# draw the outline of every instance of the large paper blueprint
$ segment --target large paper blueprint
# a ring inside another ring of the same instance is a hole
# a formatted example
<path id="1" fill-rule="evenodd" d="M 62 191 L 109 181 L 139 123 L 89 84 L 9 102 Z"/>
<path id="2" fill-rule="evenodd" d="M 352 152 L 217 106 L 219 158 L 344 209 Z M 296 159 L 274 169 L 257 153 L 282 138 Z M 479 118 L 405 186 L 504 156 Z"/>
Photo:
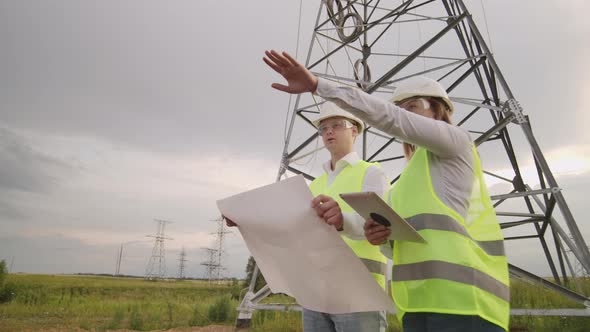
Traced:
<path id="1" fill-rule="evenodd" d="M 273 293 L 285 293 L 295 298 L 300 305 L 311 310 L 330 313 L 342 313 L 383 310 L 394 311 L 394 306 L 392 301 L 333 227 L 326 225 L 315 213 L 311 206 L 312 195 L 301 175 L 217 201 L 218 207 L 222 214 L 237 223 L 241 233 Z"/>

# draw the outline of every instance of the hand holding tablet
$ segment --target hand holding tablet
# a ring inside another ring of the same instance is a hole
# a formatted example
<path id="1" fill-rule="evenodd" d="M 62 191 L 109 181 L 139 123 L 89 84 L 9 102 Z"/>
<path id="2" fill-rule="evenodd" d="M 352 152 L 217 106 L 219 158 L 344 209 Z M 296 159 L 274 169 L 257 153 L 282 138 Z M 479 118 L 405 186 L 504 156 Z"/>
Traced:
<path id="1" fill-rule="evenodd" d="M 390 240 L 398 240 L 424 243 L 426 242 L 418 232 L 405 220 L 398 215 L 386 202 L 373 192 L 361 192 L 357 193 L 350 193 L 340 194 L 341 198 L 360 215 L 366 220 L 371 219 L 384 226 L 391 228 L 391 233 L 388 238 Z"/>

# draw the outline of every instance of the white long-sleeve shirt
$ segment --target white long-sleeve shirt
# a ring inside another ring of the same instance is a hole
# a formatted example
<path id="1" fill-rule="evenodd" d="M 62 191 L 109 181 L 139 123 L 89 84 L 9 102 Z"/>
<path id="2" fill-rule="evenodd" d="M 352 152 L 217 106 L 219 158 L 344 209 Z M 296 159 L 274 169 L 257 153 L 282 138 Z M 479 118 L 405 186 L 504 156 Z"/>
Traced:
<path id="1" fill-rule="evenodd" d="M 375 165 L 372 165 L 367 168 L 363 181 L 361 189 L 362 192 L 374 192 L 382 198 L 389 189 L 389 183 L 385 175 L 381 169 Z M 355 240 L 365 240 L 363 227 L 365 222 L 363 218 L 355 212 L 343 212 L 343 232 L 345 236 Z M 340 172 L 348 165 L 355 166 L 361 160 L 356 152 L 353 151 L 342 158 L 335 163 L 334 170 L 331 169 L 331 161 L 328 161 L 321 166 L 327 174 L 327 184 L 331 185 Z"/>
<path id="2" fill-rule="evenodd" d="M 409 112 L 385 100 L 366 93 L 359 89 L 347 86 L 340 86 L 333 82 L 322 78 L 318 78 L 318 86 L 315 94 L 334 103 L 374 127 L 401 140 L 429 150 L 429 163 L 432 181 L 435 192 L 441 201 L 463 216 L 467 215 L 468 199 L 471 193 L 473 181 L 473 158 L 471 150 L 472 141 L 467 132 L 459 127 Z"/>

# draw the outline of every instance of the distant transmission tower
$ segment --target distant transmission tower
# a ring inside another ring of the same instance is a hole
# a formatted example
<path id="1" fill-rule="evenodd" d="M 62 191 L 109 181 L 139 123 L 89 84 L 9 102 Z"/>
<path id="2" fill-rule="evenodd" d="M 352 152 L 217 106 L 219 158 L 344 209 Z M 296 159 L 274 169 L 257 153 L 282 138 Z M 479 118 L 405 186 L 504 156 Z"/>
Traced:
<path id="1" fill-rule="evenodd" d="M 200 264 L 201 265 L 205 266 L 205 274 L 204 278 L 208 280 L 210 282 L 213 280 L 217 270 L 218 270 L 220 266 L 216 261 L 217 253 L 217 249 L 211 248 L 202 248 L 202 249 L 207 251 L 207 255 L 208 259 Z"/>
<path id="2" fill-rule="evenodd" d="M 215 248 L 204 248 L 202 249 L 207 250 L 208 260 L 200 264 L 206 266 L 206 277 L 210 282 L 213 280 L 221 281 L 223 277 L 222 271 L 226 269 L 225 268 L 222 263 L 223 256 L 224 252 L 224 240 L 225 234 L 231 233 L 230 231 L 226 230 L 224 222 L 222 218 L 217 218 L 219 219 L 211 220 L 218 223 L 217 231 L 210 234 L 216 235 Z"/>
<path id="3" fill-rule="evenodd" d="M 120 247 L 117 257 L 116 267 L 115 276 L 119 276 L 120 274 L 120 269 L 122 257 L 123 249 L 123 244 L 121 244 Z"/>
<path id="4" fill-rule="evenodd" d="M 171 238 L 167 238 L 164 233 L 165 225 L 171 221 L 158 220 L 154 220 L 158 223 L 158 230 L 156 235 L 149 235 L 147 236 L 155 238 L 154 246 L 152 251 L 152 255 L 147 266 L 146 271 L 146 279 L 151 280 L 159 279 L 163 278 L 166 272 L 165 255 L 165 251 L 164 240 L 169 239 L 171 240 Z"/>
<path id="5" fill-rule="evenodd" d="M 179 260 L 179 269 L 177 278 L 180 279 L 185 279 L 184 273 L 186 258 L 186 254 L 184 246 L 181 250 Z"/>

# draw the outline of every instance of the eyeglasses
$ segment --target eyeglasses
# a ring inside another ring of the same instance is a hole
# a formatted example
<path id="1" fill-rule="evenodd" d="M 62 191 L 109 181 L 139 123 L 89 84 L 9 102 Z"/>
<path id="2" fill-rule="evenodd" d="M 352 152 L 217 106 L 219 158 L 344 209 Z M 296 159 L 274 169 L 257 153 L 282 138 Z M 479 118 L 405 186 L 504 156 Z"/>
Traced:
<path id="1" fill-rule="evenodd" d="M 414 107 L 418 105 L 415 103 L 421 102 L 423 107 L 421 108 L 426 109 L 430 108 L 430 102 L 424 97 L 412 97 L 401 100 L 395 103 L 396 105 L 405 109 L 409 109 Z"/>
<path id="2" fill-rule="evenodd" d="M 329 123 L 324 123 L 319 126 L 318 130 L 319 136 L 323 135 L 330 129 L 333 131 L 340 131 L 346 129 L 351 128 L 355 125 L 348 120 L 342 119 L 341 120 L 333 121 Z"/>

